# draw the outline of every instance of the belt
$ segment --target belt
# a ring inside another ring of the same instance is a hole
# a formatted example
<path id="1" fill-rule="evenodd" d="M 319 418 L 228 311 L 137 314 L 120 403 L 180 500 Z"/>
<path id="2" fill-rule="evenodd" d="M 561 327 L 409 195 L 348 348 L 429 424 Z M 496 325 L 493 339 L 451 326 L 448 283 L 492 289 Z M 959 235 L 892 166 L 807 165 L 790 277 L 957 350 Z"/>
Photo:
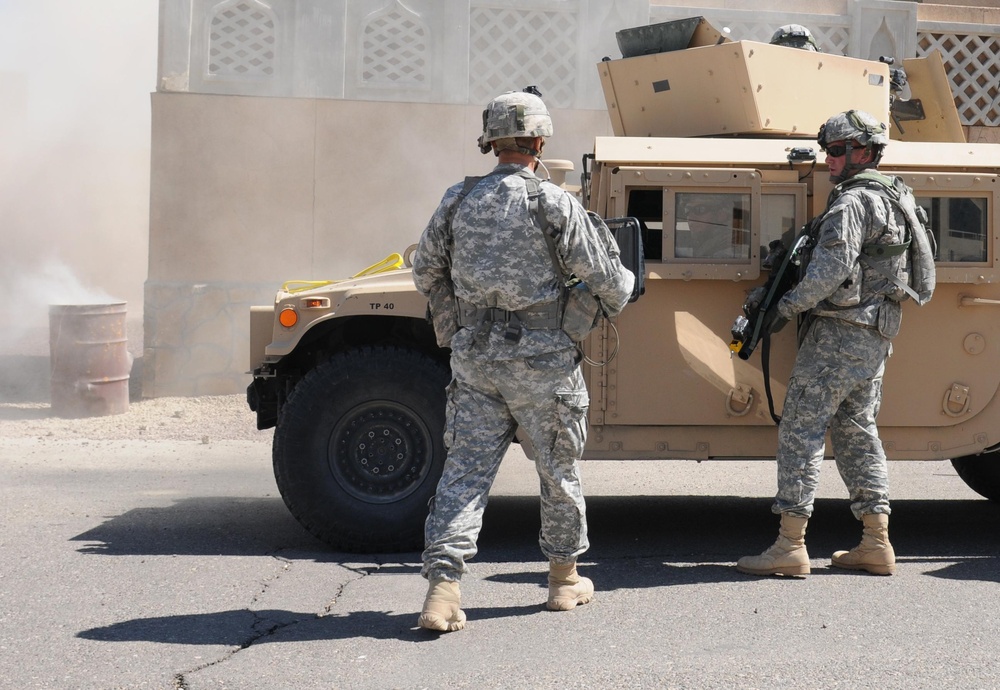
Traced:
<path id="1" fill-rule="evenodd" d="M 488 322 L 511 323 L 517 324 L 527 329 L 556 329 L 561 327 L 561 313 L 560 304 L 556 302 L 534 305 L 525 309 L 517 310 L 507 310 L 496 307 L 480 307 L 469 303 L 459 297 L 458 302 L 458 317 L 459 325 L 463 327 L 476 327 Z"/>

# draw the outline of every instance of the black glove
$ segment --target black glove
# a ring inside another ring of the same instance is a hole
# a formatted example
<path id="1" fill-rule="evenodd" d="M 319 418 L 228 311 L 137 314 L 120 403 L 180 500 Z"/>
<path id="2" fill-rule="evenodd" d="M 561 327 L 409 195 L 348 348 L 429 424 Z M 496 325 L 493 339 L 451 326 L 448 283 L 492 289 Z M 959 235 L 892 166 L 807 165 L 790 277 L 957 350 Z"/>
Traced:
<path id="1" fill-rule="evenodd" d="M 773 305 L 762 317 L 761 331 L 764 333 L 777 333 L 788 323 L 788 319 L 781 316 L 778 312 L 777 305 Z"/>

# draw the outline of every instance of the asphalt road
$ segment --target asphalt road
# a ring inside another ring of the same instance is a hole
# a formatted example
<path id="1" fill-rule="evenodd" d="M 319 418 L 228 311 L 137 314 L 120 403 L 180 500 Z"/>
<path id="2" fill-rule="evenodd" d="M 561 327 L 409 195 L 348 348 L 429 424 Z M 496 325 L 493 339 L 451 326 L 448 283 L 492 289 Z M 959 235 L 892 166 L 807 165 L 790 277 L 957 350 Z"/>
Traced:
<path id="1" fill-rule="evenodd" d="M 0 438 L 0 688 L 304 689 L 334 688 L 1000 688 L 1000 560 L 997 555 L 1000 509 L 966 489 L 947 463 L 894 463 L 889 471 L 895 489 L 891 535 L 900 561 L 897 576 L 887 578 L 830 570 L 829 553 L 856 544 L 861 526 L 851 518 L 835 468 L 829 462 L 808 539 L 814 574 L 805 579 L 755 578 L 734 571 L 735 559 L 771 545 L 778 521 L 768 510 L 774 482 L 772 463 L 585 463 L 592 545 L 581 568 L 598 586 L 596 602 L 571 612 L 545 612 L 544 565 L 537 547 L 537 492 L 532 466 L 514 451 L 506 460 L 491 501 L 473 570 L 462 583 L 468 629 L 439 637 L 414 627 L 425 589 L 417 553 L 365 556 L 330 552 L 297 525 L 277 495 L 270 469 L 269 432 L 259 442 L 121 441 Z"/>

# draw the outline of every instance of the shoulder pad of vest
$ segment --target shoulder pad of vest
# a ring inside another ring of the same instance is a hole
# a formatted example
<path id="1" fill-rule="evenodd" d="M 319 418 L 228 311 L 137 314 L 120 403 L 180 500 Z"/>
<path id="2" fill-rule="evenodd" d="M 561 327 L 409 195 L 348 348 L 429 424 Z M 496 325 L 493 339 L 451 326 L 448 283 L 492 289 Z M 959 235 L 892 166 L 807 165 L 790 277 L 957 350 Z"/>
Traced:
<path id="1" fill-rule="evenodd" d="M 905 187 L 900 177 L 888 176 L 873 170 L 866 170 L 851 177 L 837 185 L 835 191 L 838 195 L 852 188 L 861 187 L 869 189 L 873 191 L 887 193 L 891 196 L 898 199 L 902 194 Z"/>

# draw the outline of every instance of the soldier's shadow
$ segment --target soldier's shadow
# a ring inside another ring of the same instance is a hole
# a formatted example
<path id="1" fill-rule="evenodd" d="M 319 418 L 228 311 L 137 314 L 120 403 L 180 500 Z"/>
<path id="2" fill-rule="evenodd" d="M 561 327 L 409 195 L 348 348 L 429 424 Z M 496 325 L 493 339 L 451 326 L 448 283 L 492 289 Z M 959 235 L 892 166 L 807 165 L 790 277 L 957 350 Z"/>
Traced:
<path id="1" fill-rule="evenodd" d="M 771 545 L 777 535 L 778 517 L 770 513 L 772 499 L 728 496 L 642 496 L 612 497 L 600 496 L 587 498 L 590 548 L 580 559 L 604 590 L 739 581 L 747 578 L 733 568 L 740 556 L 758 554 Z M 1000 582 L 995 546 L 991 537 L 1000 531 L 1000 510 L 988 500 L 894 500 L 890 533 L 899 563 L 923 561 L 931 565 L 925 572 L 936 577 Z M 539 562 L 538 571 L 497 575 L 492 579 L 522 583 L 544 581 L 545 563 L 537 544 L 540 524 L 538 498 L 524 496 L 492 498 L 486 512 L 476 560 Z M 827 559 L 835 550 L 852 548 L 861 538 L 861 524 L 850 514 L 847 499 L 817 499 L 806 542 L 813 561 Z M 978 524 L 980 529 L 957 534 L 953 524 Z M 832 571 L 814 565 L 813 574 L 821 575 Z"/>
<path id="2" fill-rule="evenodd" d="M 439 638 L 437 633 L 416 627 L 417 612 L 401 614 L 381 611 L 356 611 L 341 615 L 329 615 L 273 609 L 253 611 L 243 609 L 224 611 L 134 619 L 77 632 L 77 637 L 100 642 L 150 642 L 185 645 L 218 645 L 243 649 L 259 644 L 365 638 L 419 642 L 427 642 Z M 544 606 L 534 605 L 502 607 L 463 607 L 471 620 L 518 617 L 544 613 Z"/>

